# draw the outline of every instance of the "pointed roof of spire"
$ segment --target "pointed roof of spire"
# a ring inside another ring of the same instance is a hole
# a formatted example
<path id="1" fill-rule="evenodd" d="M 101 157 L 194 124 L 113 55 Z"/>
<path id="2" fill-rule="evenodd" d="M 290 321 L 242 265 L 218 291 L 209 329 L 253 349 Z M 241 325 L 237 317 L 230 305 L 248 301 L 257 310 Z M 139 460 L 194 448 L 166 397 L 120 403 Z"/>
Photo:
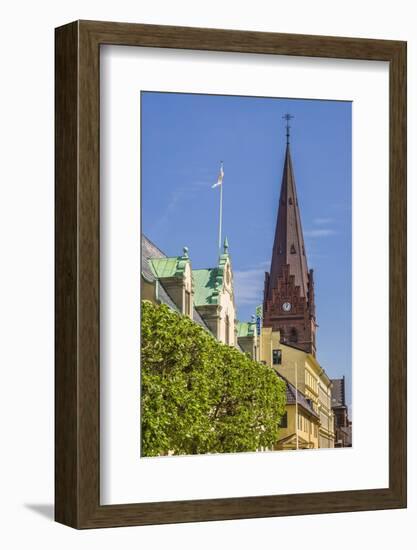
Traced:
<path id="1" fill-rule="evenodd" d="M 281 188 L 272 256 L 270 272 L 268 295 L 270 298 L 272 288 L 277 287 L 277 280 L 282 270 L 282 266 L 289 265 L 289 273 L 295 277 L 295 285 L 300 286 L 300 297 L 307 297 L 308 285 L 308 270 L 299 208 L 298 203 L 295 180 L 289 144 L 287 142 Z"/>

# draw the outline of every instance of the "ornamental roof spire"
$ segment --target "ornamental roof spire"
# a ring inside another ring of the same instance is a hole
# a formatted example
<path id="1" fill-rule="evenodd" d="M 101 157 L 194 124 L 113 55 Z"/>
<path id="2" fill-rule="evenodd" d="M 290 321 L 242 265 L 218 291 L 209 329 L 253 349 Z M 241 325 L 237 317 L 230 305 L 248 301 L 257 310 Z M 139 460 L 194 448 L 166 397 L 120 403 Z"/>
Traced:
<path id="1" fill-rule="evenodd" d="M 227 237 L 226 235 L 224 242 L 224 254 L 228 254 L 228 250 L 229 246 Z"/>

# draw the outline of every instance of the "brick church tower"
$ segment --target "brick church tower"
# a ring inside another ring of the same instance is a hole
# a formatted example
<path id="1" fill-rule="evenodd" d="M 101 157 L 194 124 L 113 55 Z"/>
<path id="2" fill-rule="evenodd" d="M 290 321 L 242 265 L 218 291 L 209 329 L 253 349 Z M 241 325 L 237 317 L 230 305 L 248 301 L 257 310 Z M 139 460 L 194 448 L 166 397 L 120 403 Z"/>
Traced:
<path id="1" fill-rule="evenodd" d="M 312 354 L 316 355 L 316 330 L 313 271 L 308 269 L 294 174 L 289 143 L 289 125 L 290 115 L 284 115 L 287 122 L 287 143 L 278 209 L 274 242 L 271 261 L 270 272 L 265 272 L 264 300 L 263 305 L 263 326 L 272 327 L 273 331 L 280 331 L 281 341 Z"/>

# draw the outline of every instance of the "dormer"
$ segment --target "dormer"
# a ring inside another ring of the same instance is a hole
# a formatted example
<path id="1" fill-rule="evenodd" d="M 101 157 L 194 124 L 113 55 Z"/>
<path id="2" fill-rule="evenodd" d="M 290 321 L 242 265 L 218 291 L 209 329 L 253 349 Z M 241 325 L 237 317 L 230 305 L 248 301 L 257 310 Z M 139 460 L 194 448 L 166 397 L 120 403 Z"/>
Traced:
<path id="1" fill-rule="evenodd" d="M 188 248 L 184 247 L 182 256 L 172 257 L 154 258 L 150 259 L 150 265 L 154 275 L 162 284 L 169 295 L 177 307 L 179 312 L 193 319 L 193 297 L 194 293 L 193 289 L 192 272 L 191 262 L 188 253 Z"/>

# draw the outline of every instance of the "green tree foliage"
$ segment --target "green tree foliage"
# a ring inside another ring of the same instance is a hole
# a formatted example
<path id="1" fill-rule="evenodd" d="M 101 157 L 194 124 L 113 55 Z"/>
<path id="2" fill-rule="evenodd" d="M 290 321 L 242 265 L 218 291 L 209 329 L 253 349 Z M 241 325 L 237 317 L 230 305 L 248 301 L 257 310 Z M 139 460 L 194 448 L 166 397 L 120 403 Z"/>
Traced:
<path id="1" fill-rule="evenodd" d="M 141 358 L 142 456 L 156 456 L 171 451 L 177 454 L 191 454 L 254 451 L 262 447 L 271 447 L 278 439 L 279 421 L 285 410 L 285 384 L 270 367 L 253 361 L 248 356 L 233 348 L 220 343 L 189 318 L 177 314 L 164 305 L 155 305 L 147 301 L 142 301 Z"/>

